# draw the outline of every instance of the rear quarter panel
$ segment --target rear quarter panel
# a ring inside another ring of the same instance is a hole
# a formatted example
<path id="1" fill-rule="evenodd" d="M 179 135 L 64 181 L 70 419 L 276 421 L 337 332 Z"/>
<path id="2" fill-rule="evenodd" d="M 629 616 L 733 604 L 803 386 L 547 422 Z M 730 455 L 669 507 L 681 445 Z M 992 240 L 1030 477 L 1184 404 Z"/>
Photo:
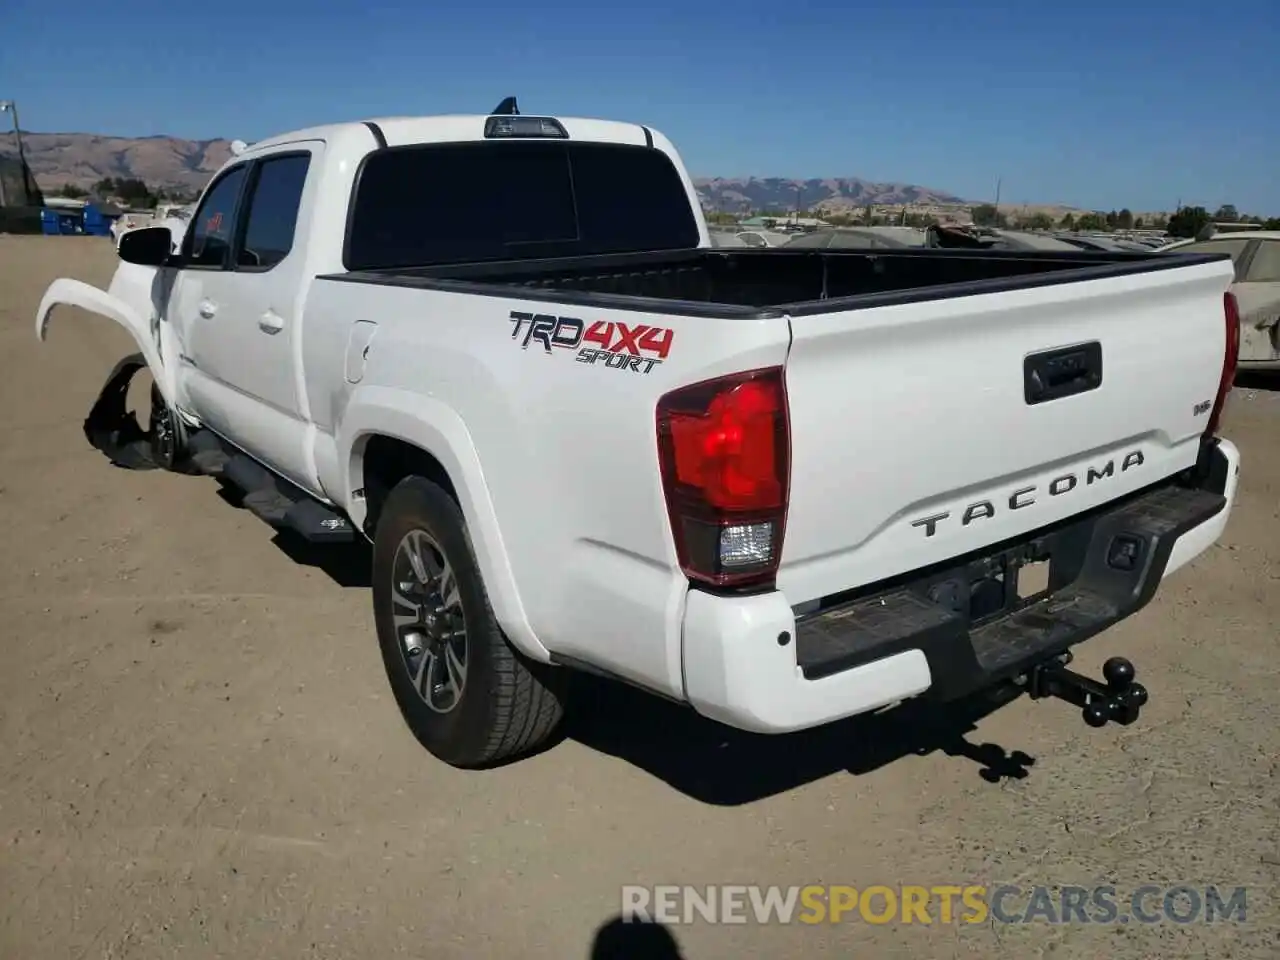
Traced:
<path id="1" fill-rule="evenodd" d="M 682 697 L 679 625 L 686 582 L 677 565 L 658 469 L 655 412 L 658 397 L 670 389 L 731 372 L 784 363 L 789 337 L 786 319 L 680 317 L 375 284 L 321 280 L 312 288 L 309 313 L 308 389 L 318 427 L 335 438 L 340 462 L 357 462 L 362 438 L 343 426 L 364 393 L 392 390 L 412 399 L 413 417 L 423 424 L 454 418 L 465 429 L 433 430 L 436 441 L 471 446 L 478 473 L 454 478 L 471 531 L 488 544 L 486 579 L 501 624 L 519 645 L 522 636 L 559 655 L 580 658 L 664 693 Z M 640 349 L 644 361 L 615 368 L 593 359 L 601 345 L 574 335 L 598 325 L 609 333 L 613 356 L 635 356 L 639 326 L 672 331 L 667 356 Z M 361 383 L 345 383 L 342 366 L 346 331 L 357 318 L 378 323 Z M 557 334 L 544 342 L 528 335 L 533 317 L 548 318 L 540 326 Z M 430 450 L 443 462 L 464 463 L 468 452 Z M 361 484 L 357 465 L 345 495 Z"/>

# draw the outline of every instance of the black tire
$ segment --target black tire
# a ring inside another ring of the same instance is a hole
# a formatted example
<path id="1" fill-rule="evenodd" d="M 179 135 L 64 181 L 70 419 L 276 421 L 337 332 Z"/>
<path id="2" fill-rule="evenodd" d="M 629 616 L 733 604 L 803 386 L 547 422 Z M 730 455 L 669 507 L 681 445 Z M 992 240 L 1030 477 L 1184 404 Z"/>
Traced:
<path id="1" fill-rule="evenodd" d="M 402 480 L 389 495 L 378 520 L 373 549 L 373 604 L 379 644 L 390 685 L 407 725 L 428 751 L 451 766 L 463 768 L 485 767 L 533 750 L 552 737 L 563 715 L 564 670 L 529 661 L 508 643 L 495 619 L 457 502 L 439 486 L 417 476 Z M 441 592 L 440 579 L 418 575 L 427 563 L 412 566 L 409 555 L 416 551 L 424 562 L 428 555 L 440 557 L 456 578 L 456 590 Z M 456 642 L 459 608 L 465 638 L 460 649 Z M 396 600 L 396 592 L 407 585 L 415 590 L 399 592 L 414 604 Z M 461 658 L 461 684 L 454 677 Z M 448 682 L 432 683 L 433 675 Z"/>

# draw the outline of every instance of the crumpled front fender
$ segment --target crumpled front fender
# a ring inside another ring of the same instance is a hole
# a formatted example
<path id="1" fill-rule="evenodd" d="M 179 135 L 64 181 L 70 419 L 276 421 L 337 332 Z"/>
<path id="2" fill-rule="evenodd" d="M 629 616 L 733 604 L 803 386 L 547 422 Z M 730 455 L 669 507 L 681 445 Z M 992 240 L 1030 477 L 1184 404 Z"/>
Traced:
<path id="1" fill-rule="evenodd" d="M 42 298 L 36 316 L 36 333 L 39 340 L 46 340 L 50 321 L 54 310 L 61 306 L 73 306 L 112 319 L 131 334 L 144 358 L 161 393 L 171 406 L 175 406 L 175 384 L 172 370 L 165 365 L 159 345 L 159 330 L 127 303 L 118 297 L 84 282 L 68 278 L 59 278 L 51 284 Z"/>

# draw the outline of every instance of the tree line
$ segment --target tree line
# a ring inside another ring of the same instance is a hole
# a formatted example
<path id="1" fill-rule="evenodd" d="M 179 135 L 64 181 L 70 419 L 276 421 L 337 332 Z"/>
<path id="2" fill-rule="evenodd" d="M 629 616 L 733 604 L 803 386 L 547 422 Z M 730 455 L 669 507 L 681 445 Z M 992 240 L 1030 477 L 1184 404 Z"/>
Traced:
<path id="1" fill-rule="evenodd" d="M 1211 213 L 1204 206 L 1183 207 L 1169 217 L 1160 216 L 1146 220 L 1126 208 L 1119 211 L 1082 213 L 1078 217 L 1068 212 L 1055 224 L 1049 216 L 1042 212 L 1026 217 L 1009 217 L 989 203 L 973 208 L 972 214 L 975 224 L 982 226 L 1006 227 L 1013 225 L 1029 229 L 1050 229 L 1055 226 L 1059 229 L 1092 232 L 1141 229 L 1166 230 L 1172 237 L 1193 238 L 1209 223 L 1244 223 L 1257 224 L 1260 229 L 1280 230 L 1280 217 L 1266 217 L 1240 213 L 1234 205 L 1226 204 Z"/>
<path id="2" fill-rule="evenodd" d="M 979 226 L 1036 230 L 1058 229 L 1063 231 L 1104 232 L 1119 230 L 1162 230 L 1176 238 L 1194 238 L 1209 222 L 1256 223 L 1260 229 L 1280 230 L 1280 217 L 1265 217 L 1240 213 L 1234 205 L 1226 204 L 1211 213 L 1203 206 L 1183 207 L 1170 216 L 1141 217 L 1127 208 L 1106 212 L 1094 211 L 1075 214 L 1068 212 L 1056 221 L 1043 211 L 1022 215 L 1011 215 L 999 210 L 992 204 L 979 204 L 970 209 L 973 222 Z M 907 212 L 903 214 L 875 214 L 869 206 L 863 212 L 821 216 L 825 221 L 836 226 L 865 226 L 898 225 L 926 228 L 939 222 L 936 216 Z M 707 212 L 708 223 L 727 225 L 737 223 L 739 218 L 723 212 Z M 766 211 L 759 215 L 781 221 L 794 216 L 794 211 Z"/>
<path id="3" fill-rule="evenodd" d="M 88 189 L 71 184 L 66 184 L 52 195 L 75 199 L 94 198 L 117 201 L 128 207 L 138 209 L 154 209 L 160 202 L 184 203 L 195 199 L 196 193 L 169 188 L 153 188 L 139 178 L 103 177 Z"/>

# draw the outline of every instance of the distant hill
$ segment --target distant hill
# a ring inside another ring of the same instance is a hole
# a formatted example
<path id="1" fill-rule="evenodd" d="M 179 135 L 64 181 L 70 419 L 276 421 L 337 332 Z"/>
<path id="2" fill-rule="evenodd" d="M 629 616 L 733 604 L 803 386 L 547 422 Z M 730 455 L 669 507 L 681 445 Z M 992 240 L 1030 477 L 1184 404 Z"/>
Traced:
<path id="1" fill-rule="evenodd" d="M 963 199 L 946 191 L 904 183 L 873 182 L 857 178 L 811 179 L 756 178 L 736 179 L 695 179 L 695 185 L 706 209 L 737 213 L 747 209 L 789 211 L 800 205 L 805 210 L 822 209 L 829 212 L 843 212 L 869 205 L 905 204 L 920 205 L 954 205 L 967 203 Z"/>
<path id="2" fill-rule="evenodd" d="M 231 156 L 229 139 L 189 140 L 163 136 L 131 138 L 79 133 L 26 133 L 22 135 L 28 162 L 46 195 L 68 183 L 86 189 L 104 177 L 141 179 L 149 185 L 195 191 L 203 188 L 214 171 Z M 806 211 L 818 208 L 836 212 L 871 204 L 959 204 L 965 201 L 946 191 L 909 184 L 873 182 L 857 178 L 816 179 L 750 178 L 746 179 L 700 178 L 694 183 L 706 208 L 729 212 L 795 209 L 798 188 L 801 202 Z M 13 153 L 12 138 L 0 137 L 0 153 Z"/>
<path id="3" fill-rule="evenodd" d="M 44 193 L 48 195 L 67 184 L 88 188 L 104 177 L 141 179 L 151 186 L 199 190 L 205 186 L 213 172 L 230 157 L 230 140 L 187 140 L 163 136 L 129 138 L 77 133 L 41 133 L 23 132 L 23 145 L 27 160 Z M 0 151 L 11 155 L 15 150 L 11 136 L 0 137 Z"/>

